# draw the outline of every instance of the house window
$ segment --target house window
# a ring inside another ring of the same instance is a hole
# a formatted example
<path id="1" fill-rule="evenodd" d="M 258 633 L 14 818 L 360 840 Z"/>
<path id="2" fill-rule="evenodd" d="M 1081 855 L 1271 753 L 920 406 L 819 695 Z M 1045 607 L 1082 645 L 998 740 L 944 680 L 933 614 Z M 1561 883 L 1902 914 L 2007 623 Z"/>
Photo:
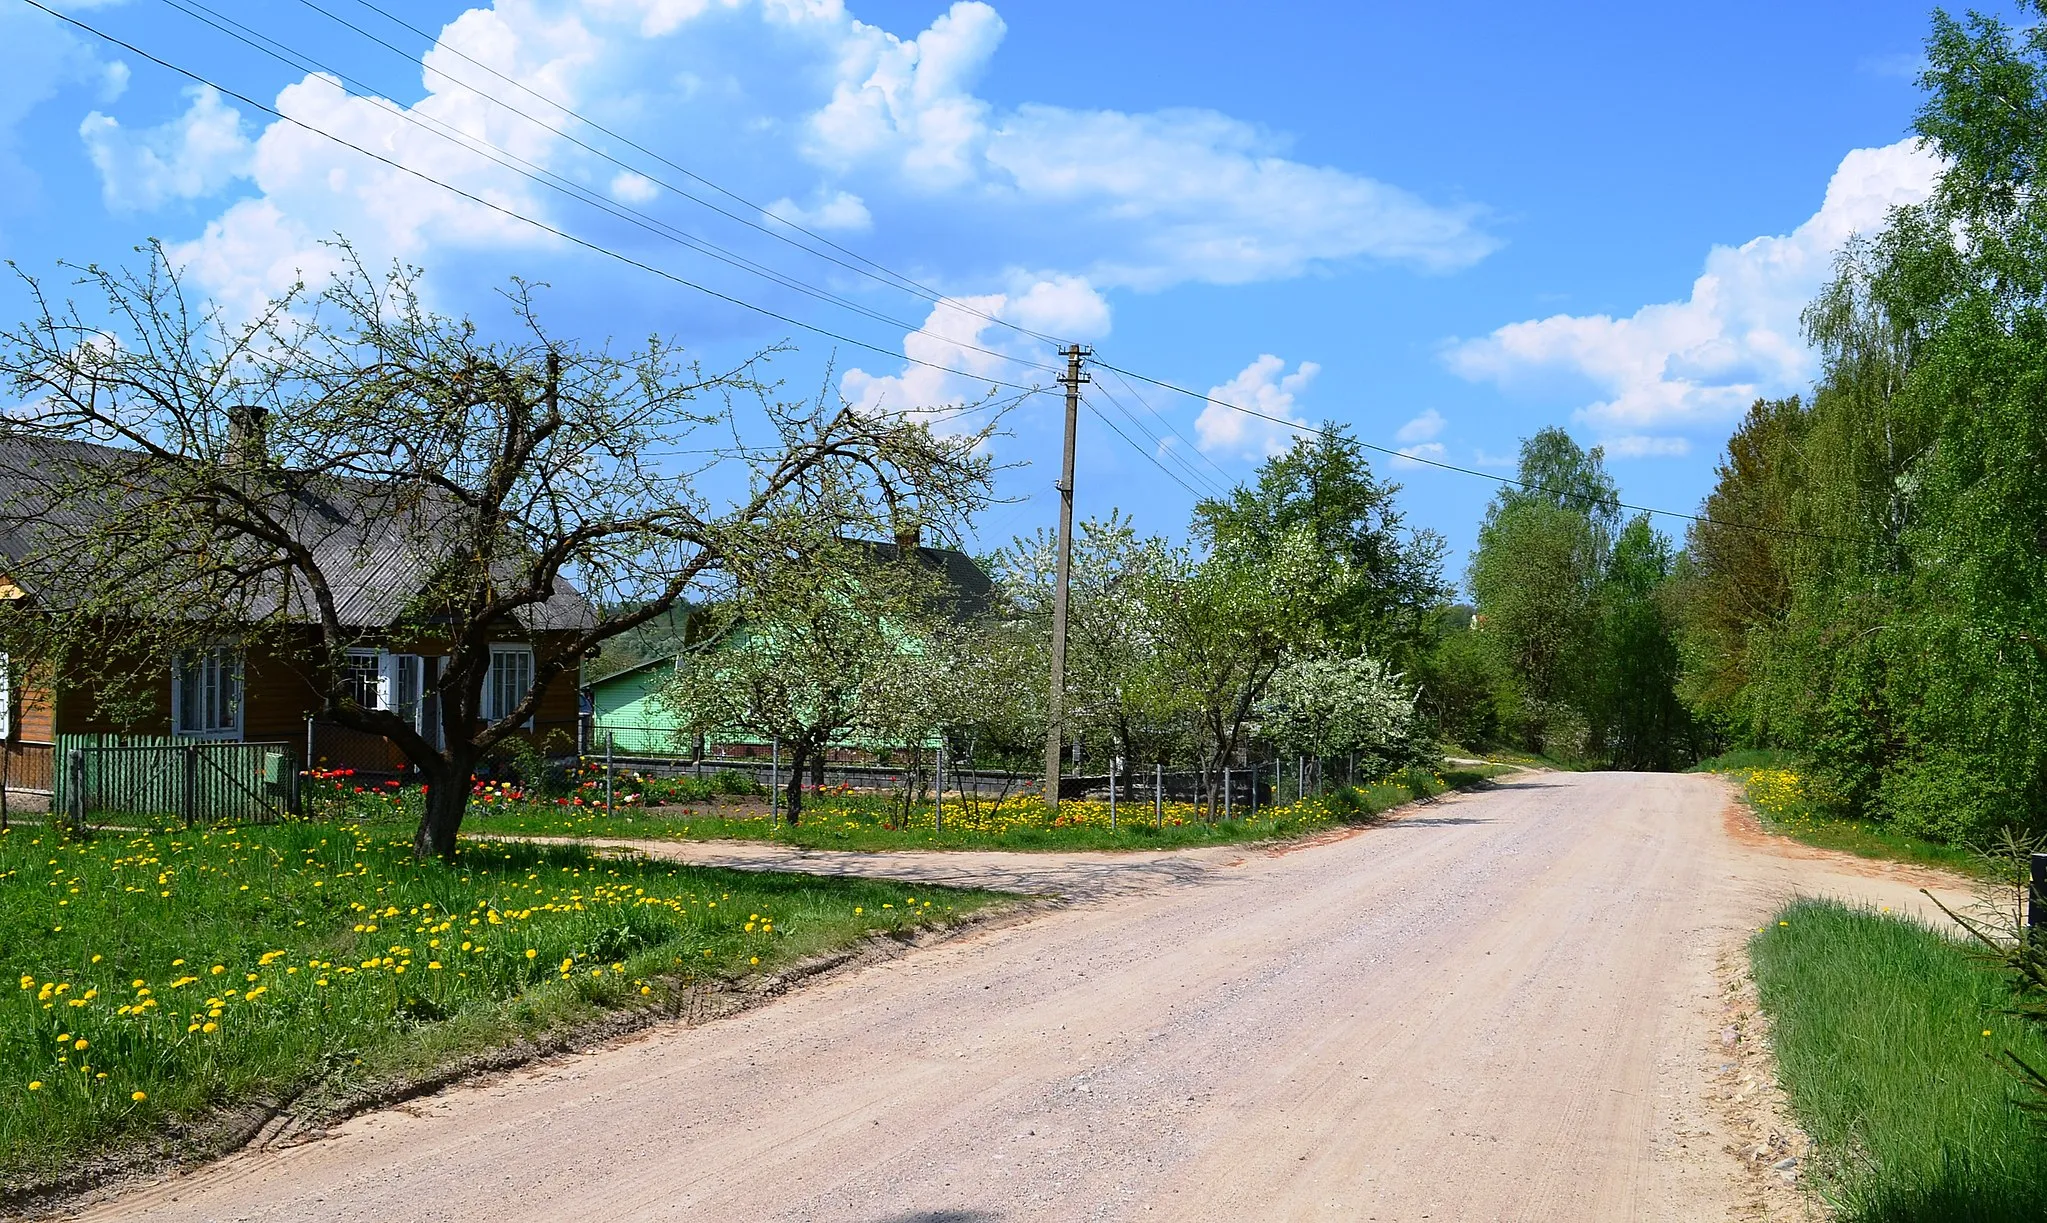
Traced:
<path id="1" fill-rule="evenodd" d="M 485 693 L 484 717 L 492 721 L 509 715 L 526 696 L 532 687 L 533 657 L 530 646 L 492 646 L 491 666 Z"/>
<path id="2" fill-rule="evenodd" d="M 393 711 L 416 729 L 421 727 L 422 658 L 416 655 L 389 656 L 390 687 Z"/>
<path id="3" fill-rule="evenodd" d="M 190 737 L 233 738 L 239 736 L 243 701 L 241 659 L 235 650 L 218 648 L 182 653 L 173 670 L 173 734 Z"/>
<path id="4" fill-rule="evenodd" d="M 383 708 L 380 660 L 379 652 L 372 650 L 350 650 L 347 655 L 343 677 L 343 693 L 361 708 L 367 710 Z"/>

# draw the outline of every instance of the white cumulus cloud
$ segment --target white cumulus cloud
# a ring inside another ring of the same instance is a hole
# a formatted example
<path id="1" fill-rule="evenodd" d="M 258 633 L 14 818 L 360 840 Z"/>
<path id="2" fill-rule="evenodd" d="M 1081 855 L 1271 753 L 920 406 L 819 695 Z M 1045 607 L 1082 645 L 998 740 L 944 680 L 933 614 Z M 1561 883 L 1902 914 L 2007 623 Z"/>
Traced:
<path id="1" fill-rule="evenodd" d="M 856 194 L 838 190 L 807 208 L 785 197 L 767 205 L 764 211 L 771 217 L 810 230 L 845 231 L 865 231 L 872 227 L 872 216 L 865 204 Z"/>
<path id="2" fill-rule="evenodd" d="M 867 410 L 890 410 L 916 414 L 979 402 L 998 383 L 1026 386 L 1052 386 L 1056 356 L 1051 347 L 1022 330 L 1083 340 L 1099 338 L 1109 330 L 1110 314 L 1106 301 L 1084 280 L 1072 277 L 1020 278 L 1013 292 L 949 298 L 933 306 L 922 328 L 906 335 L 903 351 L 918 362 L 906 365 L 901 373 L 876 375 L 856 366 L 841 377 L 840 392 L 848 402 Z"/>
<path id="3" fill-rule="evenodd" d="M 659 193 L 659 187 L 650 179 L 632 171 L 622 171 L 612 177 L 609 187 L 610 194 L 621 202 L 634 205 L 646 204 L 654 200 Z"/>
<path id="4" fill-rule="evenodd" d="M 871 234 L 861 253 L 947 281 L 947 292 L 1008 291 L 1013 267 L 1049 268 L 1103 289 L 1269 280 L 1366 259 L 1437 272 L 1469 265 L 1496 247 L 1476 207 L 1431 201 L 1353 170 L 1293 159 L 1284 137 L 1211 110 L 1132 112 L 993 103 L 977 91 L 1006 31 L 994 7 L 962 0 L 910 37 L 858 20 L 841 0 L 505 0 L 455 17 L 423 58 L 423 94 L 412 104 L 346 95 L 331 79 L 312 75 L 280 92 L 279 110 L 394 163 L 395 168 L 281 121 L 260 133 L 248 168 L 257 193 L 220 214 L 182 254 L 228 278 L 207 288 L 244 300 L 280 288 L 271 271 L 320 260 L 319 243 L 342 231 L 375 261 L 457 252 L 564 250 L 556 239 L 405 172 L 418 171 L 508 210 L 617 245 L 694 277 L 701 265 L 642 230 L 619 227 L 409 120 L 442 126 L 636 206 L 672 207 L 681 226 L 723 225 L 676 198 L 706 191 L 654 157 L 712 172 L 773 215 L 816 230 Z M 651 150 L 627 172 L 568 139 L 569 117 L 468 63 L 470 59 L 621 134 L 592 143 Z M 755 257 L 790 258 L 754 233 L 716 230 Z M 740 277 L 719 288 L 749 295 L 781 292 Z M 239 272 L 225 252 L 259 256 Z"/>
<path id="5" fill-rule="evenodd" d="M 1446 350 L 1450 368 L 1467 378 L 1511 386 L 1558 374 L 1577 375 L 1595 387 L 1597 398 L 1578 409 L 1578 419 L 1609 435 L 1608 450 L 1617 455 L 1677 455 L 1682 439 L 1650 436 L 1648 431 L 1726 422 L 1759 396 L 1788 394 L 1807 386 L 1817 371 L 1816 359 L 1802 336 L 1799 314 L 1829 276 L 1834 255 L 1853 233 L 1877 231 L 1892 208 L 1925 200 L 1940 166 L 1936 157 L 1908 139 L 1889 146 L 1850 151 L 1833 174 L 1820 210 L 1787 235 L 1757 237 L 1739 246 L 1715 246 L 1685 300 L 1646 305 L 1627 317 L 1560 315 L 1508 324 L 1481 338 L 1455 343 Z"/>
<path id="6" fill-rule="evenodd" d="M 1291 373 L 1286 372 L 1286 361 L 1276 355 L 1262 354 L 1226 383 L 1208 389 L 1208 399 L 1222 402 L 1207 404 L 1195 421 L 1196 443 L 1203 451 L 1226 451 L 1250 458 L 1260 458 L 1286 450 L 1300 431 L 1278 422 L 1291 420 L 1305 427 L 1309 424 L 1294 412 L 1296 401 L 1320 371 L 1320 365 L 1305 360 Z M 1222 405 L 1234 405 L 1273 419 L 1261 419 Z"/>
<path id="7" fill-rule="evenodd" d="M 1686 437 L 1634 434 L 1604 438 L 1600 443 L 1608 456 L 1616 458 L 1681 457 L 1691 452 L 1690 442 Z"/>
<path id="8" fill-rule="evenodd" d="M 85 117 L 78 131 L 101 178 L 103 198 L 111 210 L 122 212 L 152 209 L 170 200 L 200 198 L 217 193 L 249 170 L 253 147 L 239 112 L 226 104 L 211 86 L 195 86 L 187 91 L 191 104 L 181 116 L 157 127 L 130 131 L 113 118 L 94 110 Z"/>
<path id="9" fill-rule="evenodd" d="M 1431 408 L 1406 422 L 1396 432 L 1393 439 L 1398 443 L 1400 456 L 1391 460 L 1395 466 L 1411 467 L 1420 466 L 1417 459 L 1442 460 L 1448 451 L 1442 442 L 1434 440 L 1440 436 L 1448 423 L 1438 410 Z"/>

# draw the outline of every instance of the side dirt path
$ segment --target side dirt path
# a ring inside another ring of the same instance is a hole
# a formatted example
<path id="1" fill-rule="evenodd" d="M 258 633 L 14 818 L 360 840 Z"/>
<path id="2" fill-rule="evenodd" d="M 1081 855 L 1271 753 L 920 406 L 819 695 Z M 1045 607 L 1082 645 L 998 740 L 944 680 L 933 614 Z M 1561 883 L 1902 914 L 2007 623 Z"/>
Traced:
<path id="1" fill-rule="evenodd" d="M 811 849 L 755 842 L 648 840 L 624 838 L 579 838 L 578 844 L 636 852 L 666 861 L 743 870 L 772 871 L 896 880 L 906 883 L 993 890 L 1085 901 L 1194 885 L 1219 869 L 1271 851 L 1257 846 L 1233 845 L 1181 850 L 1097 852 L 932 851 L 873 853 Z"/>
<path id="2" fill-rule="evenodd" d="M 1278 849 L 1235 847 L 1167 855 L 833 855 L 792 851 L 759 857 L 761 868 L 844 871 L 1073 896 L 1067 906 L 825 979 L 748 1011 L 694 1028 L 675 1027 L 347 1122 L 321 1141 L 258 1151 L 100 1203 L 92 1218 L 296 1220 L 815 1219 L 872 1221 L 1172 1218 L 1688 1220 L 1794 1218 L 1796 1206 L 1738 1094 L 1754 1081 L 1725 958 L 1791 892 L 1822 892 L 1903 905 L 1911 886 L 1742 839 L 1717 778 L 1673 775 L 1539 774 L 1442 802 L 1361 832 Z M 772 847 L 663 843 L 660 852 L 761 855 Z"/>

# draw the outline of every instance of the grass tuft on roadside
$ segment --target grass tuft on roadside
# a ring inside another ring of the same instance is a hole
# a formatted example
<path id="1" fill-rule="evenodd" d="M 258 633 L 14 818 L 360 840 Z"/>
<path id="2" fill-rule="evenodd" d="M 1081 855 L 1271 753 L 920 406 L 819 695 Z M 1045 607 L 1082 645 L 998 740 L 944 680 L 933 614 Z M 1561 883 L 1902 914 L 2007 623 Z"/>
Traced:
<path id="1" fill-rule="evenodd" d="M 334 823 L 107 834 L 79 841 L 36 827 L 0 832 L 0 1064 L 0 1199 L 66 1180 L 130 1147 L 158 1144 L 170 1133 L 193 1154 L 220 1140 L 224 1117 L 260 1099 L 332 1098 L 424 1080 L 467 1057 L 639 1008 L 675 1009 L 697 984 L 768 971 L 869 937 L 952 920 L 1010 897 L 862 880 L 707 869 L 596 856 L 581 847 L 466 841 L 457 866 L 412 860 L 409 830 Z"/>
<path id="2" fill-rule="evenodd" d="M 710 811 L 656 808 L 614 814 L 539 804 L 497 804 L 478 808 L 465 822 L 465 831 L 480 835 L 597 838 L 769 840 L 808 848 L 871 851 L 942 849 L 1069 851 L 1175 848 L 1284 839 L 1374 817 L 1402 804 L 1477 784 L 1509 769 L 1488 767 L 1474 770 L 1412 771 L 1368 785 L 1338 791 L 1209 822 L 1192 803 L 1167 803 L 1161 820 L 1150 801 L 1119 803 L 1114 828 L 1106 801 L 1067 801 L 1051 819 L 1041 801 L 1029 794 L 971 804 L 954 795 L 946 800 L 943 829 L 928 802 L 912 813 L 905 826 L 893 826 L 887 797 L 847 794 L 811 799 L 797 828 L 773 827 L 764 816 L 736 818 Z"/>
<path id="3" fill-rule="evenodd" d="M 2024 1096 L 2000 1059 L 2007 1048 L 2039 1063 L 2047 1058 L 2047 1035 L 2007 1012 L 2014 999 L 2004 978 L 1967 948 L 1919 922 L 1828 901 L 1805 900 L 1792 904 L 1751 940 L 1750 952 L 1761 1004 L 1770 1016 L 1780 1080 L 1802 1125 L 1815 1141 L 1814 1183 L 1848 1223 L 2011 1223 L 2040 1220 L 2047 1211 L 2047 1128 L 2017 1105 Z"/>

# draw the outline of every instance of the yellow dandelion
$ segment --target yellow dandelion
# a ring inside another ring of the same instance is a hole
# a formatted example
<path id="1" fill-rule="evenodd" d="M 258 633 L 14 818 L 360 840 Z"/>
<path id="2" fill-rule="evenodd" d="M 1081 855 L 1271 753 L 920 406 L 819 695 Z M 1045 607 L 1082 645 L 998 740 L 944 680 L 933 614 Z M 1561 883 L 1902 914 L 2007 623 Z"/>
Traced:
<path id="1" fill-rule="evenodd" d="M 147 1094 L 139 1089 L 131 1093 L 131 1100 L 137 1102 L 141 1102 L 147 1099 Z"/>

